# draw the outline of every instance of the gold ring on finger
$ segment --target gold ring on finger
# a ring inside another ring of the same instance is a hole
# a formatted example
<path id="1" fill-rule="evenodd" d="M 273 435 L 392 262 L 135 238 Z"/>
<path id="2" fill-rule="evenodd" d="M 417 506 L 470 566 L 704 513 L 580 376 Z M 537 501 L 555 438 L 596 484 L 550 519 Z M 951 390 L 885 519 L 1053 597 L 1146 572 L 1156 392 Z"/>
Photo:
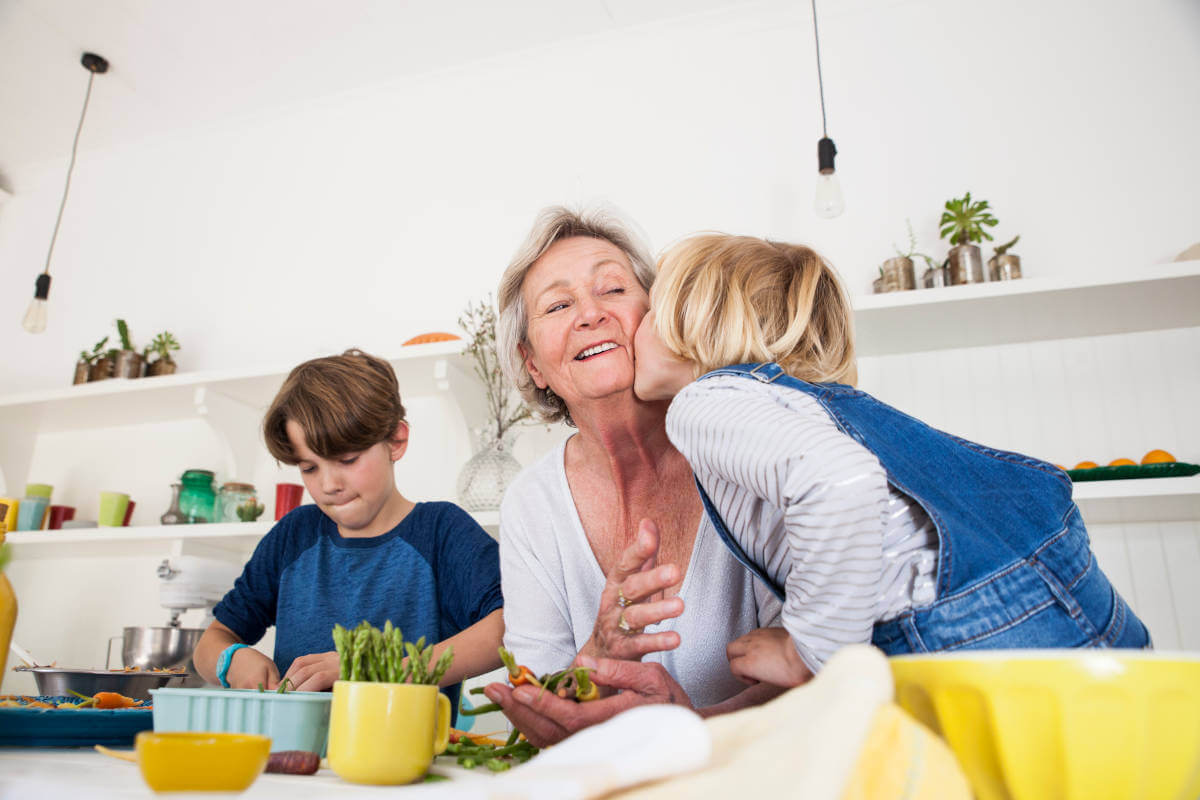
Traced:
<path id="1" fill-rule="evenodd" d="M 617 627 L 623 632 L 630 635 L 638 633 L 638 629 L 634 628 L 630 625 L 625 617 L 623 610 L 619 616 Z"/>
<path id="2" fill-rule="evenodd" d="M 622 608 L 626 608 L 634 603 L 623 595 L 623 589 L 619 587 L 618 590 L 618 596 L 617 601 L 618 605 Z"/>

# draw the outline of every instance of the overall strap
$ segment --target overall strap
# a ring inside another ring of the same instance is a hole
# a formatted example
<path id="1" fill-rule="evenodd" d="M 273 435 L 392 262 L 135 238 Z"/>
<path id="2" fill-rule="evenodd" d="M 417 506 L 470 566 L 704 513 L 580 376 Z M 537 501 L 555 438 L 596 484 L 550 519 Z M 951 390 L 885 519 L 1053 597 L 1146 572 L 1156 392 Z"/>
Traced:
<path id="1" fill-rule="evenodd" d="M 737 560 L 768 587 L 781 603 L 785 598 L 785 593 L 783 589 L 772 581 L 759 566 L 752 562 L 739 544 L 729 531 L 718 511 L 698 479 L 694 479 L 700 495 L 704 508 L 718 535 Z"/>

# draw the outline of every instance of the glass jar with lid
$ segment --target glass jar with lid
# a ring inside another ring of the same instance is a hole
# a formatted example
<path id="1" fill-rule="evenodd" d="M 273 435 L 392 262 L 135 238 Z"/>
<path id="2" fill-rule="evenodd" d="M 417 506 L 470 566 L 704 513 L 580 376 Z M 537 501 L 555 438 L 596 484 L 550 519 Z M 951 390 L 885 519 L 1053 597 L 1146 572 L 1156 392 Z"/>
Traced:
<path id="1" fill-rule="evenodd" d="M 218 502 L 219 513 L 216 521 L 227 522 L 253 521 L 261 512 L 261 507 L 258 503 L 255 488 L 252 484 L 231 481 L 223 484 L 219 493 Z"/>
<path id="2" fill-rule="evenodd" d="M 185 471 L 181 477 L 182 486 L 179 499 L 180 511 L 187 523 L 203 523 L 215 520 L 216 493 L 214 489 L 214 471 L 200 469 L 190 469 Z"/>

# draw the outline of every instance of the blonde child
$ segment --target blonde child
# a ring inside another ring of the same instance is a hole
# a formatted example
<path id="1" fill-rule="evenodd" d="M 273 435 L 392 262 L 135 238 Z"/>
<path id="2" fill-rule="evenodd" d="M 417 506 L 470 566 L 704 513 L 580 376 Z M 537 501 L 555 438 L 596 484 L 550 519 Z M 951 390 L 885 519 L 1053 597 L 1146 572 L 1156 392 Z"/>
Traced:
<path id="1" fill-rule="evenodd" d="M 734 554 L 784 601 L 783 629 L 757 629 L 728 647 L 731 669 L 741 679 L 790 686 L 805 682 L 840 646 L 869 641 L 890 654 L 980 648 L 1077 647 L 1148 647 L 1150 635 L 1097 566 L 1067 475 L 1047 462 L 975 444 L 936 430 L 851 386 L 856 378 L 851 307 L 831 267 L 808 247 L 708 233 L 682 241 L 662 256 L 648 312 L 635 335 L 636 393 L 643 400 L 671 400 L 666 423 L 668 437 L 693 466 L 706 511 Z"/>
<path id="2" fill-rule="evenodd" d="M 455 658 L 442 683 L 457 709 L 459 680 L 500 667 L 497 651 L 503 632 L 498 546 L 463 509 L 447 502 L 413 502 L 398 492 L 392 465 L 405 454 L 409 431 L 394 372 L 388 362 L 353 349 L 341 355 L 307 361 L 292 370 L 265 416 L 264 434 L 269 452 L 280 462 L 299 466 L 302 479 L 316 505 L 303 505 L 286 515 L 263 538 L 232 589 L 214 609 L 215 619 L 199 642 L 193 659 L 201 675 L 212 683 L 239 688 L 276 688 L 286 676 L 298 690 L 327 690 L 338 677 L 338 661 L 330 633 L 336 623 L 351 629 L 364 619 L 379 627 L 390 619 L 411 642 L 423 637 L 435 645 L 433 659 L 452 644 Z M 247 646 L 258 641 L 270 625 L 277 627 L 273 660 Z"/>

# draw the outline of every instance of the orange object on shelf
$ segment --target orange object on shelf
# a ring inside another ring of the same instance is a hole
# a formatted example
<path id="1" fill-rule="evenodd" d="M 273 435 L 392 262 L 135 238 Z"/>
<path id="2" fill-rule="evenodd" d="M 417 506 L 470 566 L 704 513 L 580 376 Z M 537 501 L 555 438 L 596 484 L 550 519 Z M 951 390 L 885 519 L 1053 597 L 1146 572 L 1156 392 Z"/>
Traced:
<path id="1" fill-rule="evenodd" d="M 402 346 L 406 346 L 455 340 L 460 339 L 458 335 L 452 333 L 440 332 L 432 332 L 415 336 L 404 342 Z"/>
<path id="2" fill-rule="evenodd" d="M 1098 463 L 1091 461 L 1082 461 L 1075 465 L 1074 469 L 1078 470 L 1083 469 L 1090 469 L 1098 467 Z"/>
<path id="3" fill-rule="evenodd" d="M 1137 466 L 1137 462 L 1127 458 L 1119 458 L 1110 462 L 1108 466 L 1112 467 L 1127 466 Z"/>
<path id="4" fill-rule="evenodd" d="M 1164 450 L 1159 449 L 1155 449 L 1146 453 L 1141 460 L 1142 465 L 1165 463 L 1172 463 L 1176 462 L 1175 457 L 1170 453 Z"/>

